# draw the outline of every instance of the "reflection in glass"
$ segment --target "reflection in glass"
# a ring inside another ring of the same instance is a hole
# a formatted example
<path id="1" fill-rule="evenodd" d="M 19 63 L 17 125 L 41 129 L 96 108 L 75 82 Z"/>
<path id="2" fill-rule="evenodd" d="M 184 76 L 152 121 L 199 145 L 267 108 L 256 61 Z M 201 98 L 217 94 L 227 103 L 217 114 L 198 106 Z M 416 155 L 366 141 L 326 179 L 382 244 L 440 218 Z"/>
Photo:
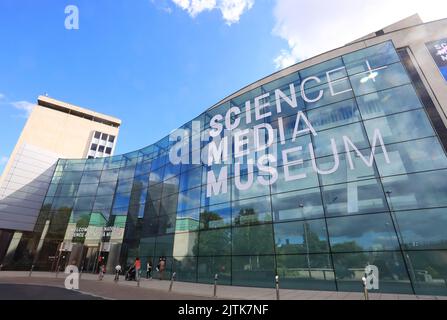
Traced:
<path id="1" fill-rule="evenodd" d="M 309 221 L 278 223 L 274 224 L 274 229 L 276 250 L 276 254 L 316 253 L 328 252 L 328 247 L 326 226 L 324 220 L 311 220 Z"/>
<path id="2" fill-rule="evenodd" d="M 339 291 L 351 291 L 358 292 L 362 290 L 362 278 L 365 272 L 365 267 L 369 265 L 375 265 L 379 270 L 379 290 L 374 292 L 387 292 L 411 294 L 412 290 L 408 274 L 402 256 L 401 252 L 373 252 L 371 253 L 366 252 L 362 253 L 342 253 L 333 254 L 333 258 L 335 267 L 335 272 Z"/>
<path id="3" fill-rule="evenodd" d="M 380 183 L 378 180 L 372 179 L 374 180 L 366 180 L 324 187 L 322 191 L 325 208 L 327 216 L 332 216 L 369 213 L 383 212 L 388 210 Z"/>
<path id="4" fill-rule="evenodd" d="M 327 220 L 329 235 L 331 246 L 333 252 L 347 252 L 370 251 L 399 250 L 399 245 L 391 217 L 389 213 L 384 213 L 380 214 L 347 217 L 333 218 Z"/>
<path id="5" fill-rule="evenodd" d="M 281 288 L 289 289 L 312 290 L 335 290 L 335 276 L 329 254 L 311 254 L 309 255 L 276 255 L 277 267 L 277 273 L 281 280 Z"/>

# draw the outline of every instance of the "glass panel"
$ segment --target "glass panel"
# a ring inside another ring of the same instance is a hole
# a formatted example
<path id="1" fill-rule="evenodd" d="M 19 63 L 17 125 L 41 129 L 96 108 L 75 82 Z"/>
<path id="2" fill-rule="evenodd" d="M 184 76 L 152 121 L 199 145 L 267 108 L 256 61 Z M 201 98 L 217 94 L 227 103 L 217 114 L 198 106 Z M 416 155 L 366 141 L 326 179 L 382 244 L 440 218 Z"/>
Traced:
<path id="1" fill-rule="evenodd" d="M 320 175 L 322 185 L 329 185 L 374 178 L 379 176 L 378 175 L 374 167 L 369 167 L 362 158 L 358 156 L 356 152 L 353 151 L 349 153 L 339 154 L 339 165 L 336 171 L 330 174 Z M 327 171 L 333 169 L 335 165 L 335 161 L 333 156 L 326 157 L 317 159 L 317 165 L 320 170 Z M 366 160 L 369 161 L 371 155 L 371 151 L 369 148 L 360 151 Z M 349 162 L 349 156 L 352 161 L 353 169 L 351 169 Z"/>
<path id="2" fill-rule="evenodd" d="M 282 221 L 304 219 L 323 217 L 324 215 L 324 211 L 321 198 L 320 189 L 316 188 L 317 189 L 309 189 L 297 192 L 284 193 L 272 195 L 272 204 L 274 221 Z"/>
<path id="3" fill-rule="evenodd" d="M 277 267 L 277 273 L 281 281 L 280 286 L 285 289 L 316 290 L 322 290 L 335 291 L 335 276 L 329 254 L 311 254 L 307 255 L 276 255 Z"/>
<path id="4" fill-rule="evenodd" d="M 220 229 L 207 231 L 201 231 L 199 237 L 199 250 L 198 254 L 201 256 L 229 255 L 231 254 L 231 228 Z"/>
<path id="5" fill-rule="evenodd" d="M 383 139 L 386 144 L 402 141 L 427 137 L 435 135 L 431 125 L 424 111 L 422 110 L 416 110 L 381 118 L 365 121 L 365 127 L 371 142 L 374 136 L 374 132 L 377 128 L 379 130 Z"/>
<path id="6" fill-rule="evenodd" d="M 198 188 L 192 189 L 191 189 L 187 191 L 179 193 L 178 196 L 178 204 L 177 211 L 183 211 L 200 207 L 201 193 L 201 187 Z"/>
<path id="7" fill-rule="evenodd" d="M 323 131 L 318 133 L 317 137 L 313 137 L 313 144 L 315 155 L 317 158 L 325 156 L 333 155 L 331 139 L 335 139 L 337 150 L 339 153 L 344 151 L 345 147 L 343 139 L 343 135 L 344 136 L 348 137 L 352 142 L 359 150 L 362 149 L 367 148 L 370 146 L 362 125 L 359 123 L 357 123 L 333 129 Z"/>
<path id="8" fill-rule="evenodd" d="M 114 169 L 112 170 L 106 170 L 102 171 L 101 180 L 101 182 L 113 182 L 117 180 L 119 170 L 118 169 Z"/>
<path id="9" fill-rule="evenodd" d="M 174 257 L 174 262 L 173 269 L 176 273 L 176 278 L 178 281 L 191 282 L 196 282 L 197 280 L 197 258 L 195 257 Z"/>
<path id="10" fill-rule="evenodd" d="M 384 212 L 388 210 L 382 188 L 378 180 L 365 180 L 361 181 L 324 187 L 323 188 L 323 199 L 325 204 L 325 208 L 327 216 L 358 214 L 380 212 Z"/>
<path id="11" fill-rule="evenodd" d="M 359 111 L 354 100 L 350 99 L 335 104 L 329 105 L 324 107 L 309 111 L 307 115 L 308 119 L 316 131 L 319 132 L 319 131 L 352 123 L 357 122 L 361 120 Z"/>
<path id="12" fill-rule="evenodd" d="M 304 161 L 304 164 L 290 164 L 287 166 L 288 172 L 288 176 L 285 172 L 286 166 L 281 167 L 277 168 L 278 170 L 278 181 L 271 186 L 272 193 L 278 193 L 305 189 L 318 187 L 319 184 L 318 179 L 318 175 L 313 169 L 311 161 Z M 287 176 L 290 181 L 286 181 L 286 176 Z"/>
<path id="13" fill-rule="evenodd" d="M 447 249 L 447 233 L 444 231 L 447 230 L 447 208 L 441 208 L 437 209 L 431 209 L 410 211 L 396 212 L 395 214 L 396 220 L 396 228 L 402 243 L 405 249 L 410 250 L 444 249 Z"/>
<path id="14" fill-rule="evenodd" d="M 81 184 L 87 184 L 91 183 L 98 184 L 102 172 L 100 171 L 89 171 L 91 172 L 86 171 L 83 175 L 81 180 Z"/>
<path id="15" fill-rule="evenodd" d="M 97 193 L 98 196 L 103 195 L 113 195 L 115 192 L 115 187 L 116 187 L 115 183 L 103 183 L 98 186 Z"/>
<path id="16" fill-rule="evenodd" d="M 82 197 L 77 199 L 74 208 L 75 211 L 88 211 L 92 209 L 94 202 L 95 197 Z"/>
<path id="17" fill-rule="evenodd" d="M 239 201 L 233 202 L 233 208 L 232 212 L 233 220 L 233 225 L 237 226 L 239 225 L 254 224 L 261 223 L 272 222 L 272 218 L 270 201 L 270 197 L 268 196 L 266 197 L 254 198 L 249 200 Z"/>
<path id="18" fill-rule="evenodd" d="M 285 150 L 289 150 L 300 146 L 302 147 L 302 151 L 291 151 L 287 153 L 287 160 L 289 163 L 294 161 L 301 160 L 308 160 L 311 158 L 308 146 L 311 142 L 310 135 L 304 135 L 298 137 L 295 141 L 289 140 L 285 141 L 285 143 L 281 145 L 279 138 L 277 139 L 278 143 L 274 144 L 269 149 L 269 154 L 274 155 L 277 160 L 276 164 L 278 167 L 283 166 L 285 162 L 283 158 L 282 152 Z M 289 136 L 292 137 L 292 132 Z"/>
<path id="19" fill-rule="evenodd" d="M 274 278 L 276 274 L 275 269 L 274 256 L 233 256 L 232 261 L 232 284 L 238 286 L 268 287 L 274 287 Z"/>
<path id="20" fill-rule="evenodd" d="M 273 226 L 270 224 L 265 225 L 242 227 L 232 228 L 233 236 L 233 254 L 237 255 L 250 254 L 273 254 L 274 252 Z"/>
<path id="21" fill-rule="evenodd" d="M 179 198 L 179 194 L 175 194 L 170 196 L 162 198 L 161 200 L 160 215 L 174 214 L 175 213 L 178 211 L 177 208 L 177 203 Z"/>
<path id="22" fill-rule="evenodd" d="M 385 292 L 412 294 L 412 290 L 401 252 L 379 252 L 369 253 L 365 252 L 363 253 L 355 253 L 333 254 L 336 277 L 339 291 L 348 291 L 361 292 L 362 288 L 362 278 L 365 273 L 365 267 L 369 265 L 375 265 L 379 271 L 379 290 L 373 292 Z"/>
<path id="23" fill-rule="evenodd" d="M 177 217 L 177 221 L 176 232 L 189 231 L 194 231 L 199 229 L 200 213 L 200 208 L 179 212 L 176 212 Z"/>
<path id="24" fill-rule="evenodd" d="M 180 191 L 184 191 L 190 189 L 200 186 L 202 183 L 202 168 L 200 167 L 195 169 L 194 169 L 184 173 L 180 176 Z"/>
<path id="25" fill-rule="evenodd" d="M 200 216 L 200 221 L 201 229 L 211 229 L 223 227 L 231 225 L 231 204 L 229 203 L 214 206 L 210 206 L 207 208 L 202 208 Z"/>
<path id="26" fill-rule="evenodd" d="M 169 256 L 171 256 L 173 251 L 174 235 L 173 234 L 169 235 L 158 236 L 156 240 L 155 257 L 157 257 L 157 261 L 158 261 L 158 257 Z"/>
<path id="27" fill-rule="evenodd" d="M 409 252 L 405 253 L 410 266 L 409 267 L 411 277 L 414 284 L 416 294 L 425 295 L 447 295 L 447 251 L 421 251 L 419 252 Z"/>
<path id="28" fill-rule="evenodd" d="M 59 184 L 58 187 L 57 196 L 60 197 L 64 197 L 75 196 L 77 192 L 79 185 L 75 184 Z"/>
<path id="29" fill-rule="evenodd" d="M 410 83 L 410 80 L 407 74 L 405 69 L 400 62 L 390 65 L 375 70 L 371 65 L 372 70 L 362 73 L 350 76 L 350 80 L 352 84 L 353 89 L 356 96 L 367 94 L 372 92 L 379 91 L 393 87 L 399 86 Z"/>
<path id="30" fill-rule="evenodd" d="M 249 175 L 240 177 L 235 177 L 228 181 L 232 184 L 233 197 L 232 200 L 238 200 L 256 197 L 269 194 L 270 191 L 269 186 L 261 185 L 258 180 L 258 174 L 253 172 L 253 180 L 250 188 L 246 190 L 240 190 L 236 187 L 235 182 L 236 178 L 241 184 L 245 185 L 250 184 Z"/>
<path id="31" fill-rule="evenodd" d="M 78 197 L 81 196 L 94 196 L 96 193 L 98 185 L 96 184 L 81 184 L 79 187 L 77 195 Z"/>
<path id="32" fill-rule="evenodd" d="M 370 251 L 399 250 L 399 245 L 392 221 L 389 213 L 378 214 L 337 218 L 327 219 L 331 246 L 333 252 L 347 252 Z"/>
<path id="33" fill-rule="evenodd" d="M 363 119 L 369 119 L 414 109 L 423 108 L 412 85 L 406 85 L 362 96 L 356 98 Z"/>
<path id="34" fill-rule="evenodd" d="M 306 102 L 306 109 L 309 110 L 329 105 L 330 104 L 349 99 L 351 99 L 354 97 L 352 89 L 348 78 L 344 78 L 332 83 L 329 85 L 328 83 L 316 86 L 317 82 L 315 81 L 309 81 L 306 85 L 305 94 L 308 100 L 312 101 L 317 99 L 321 94 L 321 99 L 314 102 Z M 332 94 L 330 87 L 331 85 L 334 94 Z"/>
<path id="35" fill-rule="evenodd" d="M 364 72 L 368 70 L 367 66 L 365 62 L 367 60 L 369 63 L 371 68 L 378 68 L 382 66 L 388 65 L 399 61 L 399 57 L 391 41 L 388 41 L 383 43 L 350 53 L 343 56 L 343 60 L 347 68 L 349 74 L 352 75 L 358 73 Z"/>
<path id="36" fill-rule="evenodd" d="M 198 257 L 198 282 L 211 284 L 214 283 L 214 278 L 215 274 L 218 274 L 218 283 L 224 285 L 231 285 L 231 257 L 218 257 Z"/>
<path id="37" fill-rule="evenodd" d="M 428 172 L 385 178 L 383 178 L 383 183 L 384 189 L 388 196 L 389 203 L 392 210 L 418 209 L 436 207 L 447 206 L 447 170 L 439 170 L 441 171 Z"/>
<path id="38" fill-rule="evenodd" d="M 274 224 L 274 229 L 276 249 L 276 254 L 316 253 L 328 252 L 327 232 L 325 222 L 324 220 L 312 220 L 310 221 L 279 223 Z"/>
<path id="39" fill-rule="evenodd" d="M 445 153 L 436 137 L 418 140 L 389 145 L 386 146 L 388 157 L 390 163 L 387 163 L 382 148 L 376 149 L 377 151 L 375 158 L 381 176 L 386 176 L 438 169 L 443 169 L 447 168 L 447 159 Z"/>
<path id="40" fill-rule="evenodd" d="M 174 239 L 174 243 L 173 252 L 174 256 L 180 257 L 195 256 L 198 254 L 198 232 L 185 232 L 181 233 L 176 233 Z"/>

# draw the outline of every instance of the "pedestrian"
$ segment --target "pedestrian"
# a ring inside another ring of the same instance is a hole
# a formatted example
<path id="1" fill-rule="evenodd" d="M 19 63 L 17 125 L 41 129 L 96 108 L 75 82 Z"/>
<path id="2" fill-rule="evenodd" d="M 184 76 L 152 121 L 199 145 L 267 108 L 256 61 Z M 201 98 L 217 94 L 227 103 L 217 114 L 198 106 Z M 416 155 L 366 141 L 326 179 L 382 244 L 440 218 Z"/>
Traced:
<path id="1" fill-rule="evenodd" d="M 103 264 L 100 266 L 99 279 L 100 280 L 102 280 L 106 272 L 106 269 L 105 264 Z"/>
<path id="2" fill-rule="evenodd" d="M 166 258 L 164 258 L 162 257 L 159 263 L 159 272 L 160 280 L 164 280 L 163 279 L 166 263 Z"/>
<path id="3" fill-rule="evenodd" d="M 139 281 L 140 277 L 141 263 L 140 259 L 141 258 L 137 257 L 134 264 L 135 269 L 135 273 L 136 279 L 134 280 Z"/>
<path id="4" fill-rule="evenodd" d="M 119 276 L 121 272 L 121 267 L 119 263 L 115 268 L 115 279 L 113 280 L 118 281 L 119 281 Z"/>
<path id="5" fill-rule="evenodd" d="M 147 262 L 146 277 L 148 280 L 149 278 L 152 279 L 151 273 L 152 271 L 152 264 L 150 260 Z"/>

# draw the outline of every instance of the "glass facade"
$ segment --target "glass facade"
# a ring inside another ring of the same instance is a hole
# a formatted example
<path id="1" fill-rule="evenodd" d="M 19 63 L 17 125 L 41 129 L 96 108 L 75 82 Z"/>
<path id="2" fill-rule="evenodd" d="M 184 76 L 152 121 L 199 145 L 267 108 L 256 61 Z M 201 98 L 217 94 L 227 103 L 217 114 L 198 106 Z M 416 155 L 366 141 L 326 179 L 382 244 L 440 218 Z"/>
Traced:
<path id="1" fill-rule="evenodd" d="M 87 272 L 96 272 L 98 255 L 104 256 L 109 270 L 116 264 L 129 265 L 139 256 L 143 265 L 150 260 L 155 266 L 160 257 L 166 257 L 167 267 L 166 278 L 175 271 L 180 281 L 212 283 L 216 272 L 222 284 L 273 287 L 275 275 L 279 275 L 282 287 L 296 289 L 360 291 L 365 266 L 372 264 L 379 268 L 380 292 L 428 294 L 447 294 L 447 162 L 446 153 L 407 72 L 391 42 L 386 42 L 315 65 L 254 89 L 203 113 L 193 121 L 201 122 L 200 129 L 189 123 L 181 127 L 189 132 L 189 159 L 208 142 L 211 119 L 234 107 L 246 110 L 246 101 L 270 103 L 270 110 L 254 108 L 237 116 L 234 112 L 230 121 L 241 119 L 240 129 L 266 123 L 283 131 L 283 140 L 275 140 L 274 148 L 280 152 L 302 146 L 299 158 L 292 154 L 277 160 L 277 182 L 269 184 L 258 178 L 274 180 L 274 175 L 265 175 L 257 168 L 252 174 L 246 167 L 235 164 L 173 164 L 168 155 L 175 142 L 167 137 L 141 150 L 109 158 L 82 160 L 59 160 L 34 232 L 20 234 L 11 243 L 14 247 L 6 258 L 5 267 L 26 269 L 33 263 L 39 270 L 53 270 L 56 266 L 73 260 Z M 224 167 L 227 171 L 224 182 L 227 192 L 209 196 L 207 189 L 207 172 L 214 172 L 217 178 Z M 299 112 L 307 118 L 316 133 L 307 132 L 294 122 Z M 278 88 L 290 100 L 278 99 Z M 381 133 L 382 147 L 377 144 L 377 130 Z M 296 140 L 293 136 L 297 127 L 302 131 Z M 337 161 L 337 170 L 328 174 Z M 248 188 L 239 187 L 253 180 Z M 332 141 L 339 154 L 334 155 Z M 294 97 L 297 103 L 290 107 Z"/>

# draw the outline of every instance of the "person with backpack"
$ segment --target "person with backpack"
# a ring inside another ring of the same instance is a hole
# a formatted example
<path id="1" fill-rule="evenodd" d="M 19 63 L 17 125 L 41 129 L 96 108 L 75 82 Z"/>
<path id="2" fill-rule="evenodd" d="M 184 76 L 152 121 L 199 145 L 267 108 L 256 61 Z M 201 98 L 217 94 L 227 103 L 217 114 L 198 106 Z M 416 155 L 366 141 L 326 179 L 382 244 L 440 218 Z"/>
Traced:
<path id="1" fill-rule="evenodd" d="M 146 269 L 146 278 L 149 279 L 149 278 L 152 279 L 151 273 L 152 271 L 152 264 L 150 260 L 147 262 Z"/>

